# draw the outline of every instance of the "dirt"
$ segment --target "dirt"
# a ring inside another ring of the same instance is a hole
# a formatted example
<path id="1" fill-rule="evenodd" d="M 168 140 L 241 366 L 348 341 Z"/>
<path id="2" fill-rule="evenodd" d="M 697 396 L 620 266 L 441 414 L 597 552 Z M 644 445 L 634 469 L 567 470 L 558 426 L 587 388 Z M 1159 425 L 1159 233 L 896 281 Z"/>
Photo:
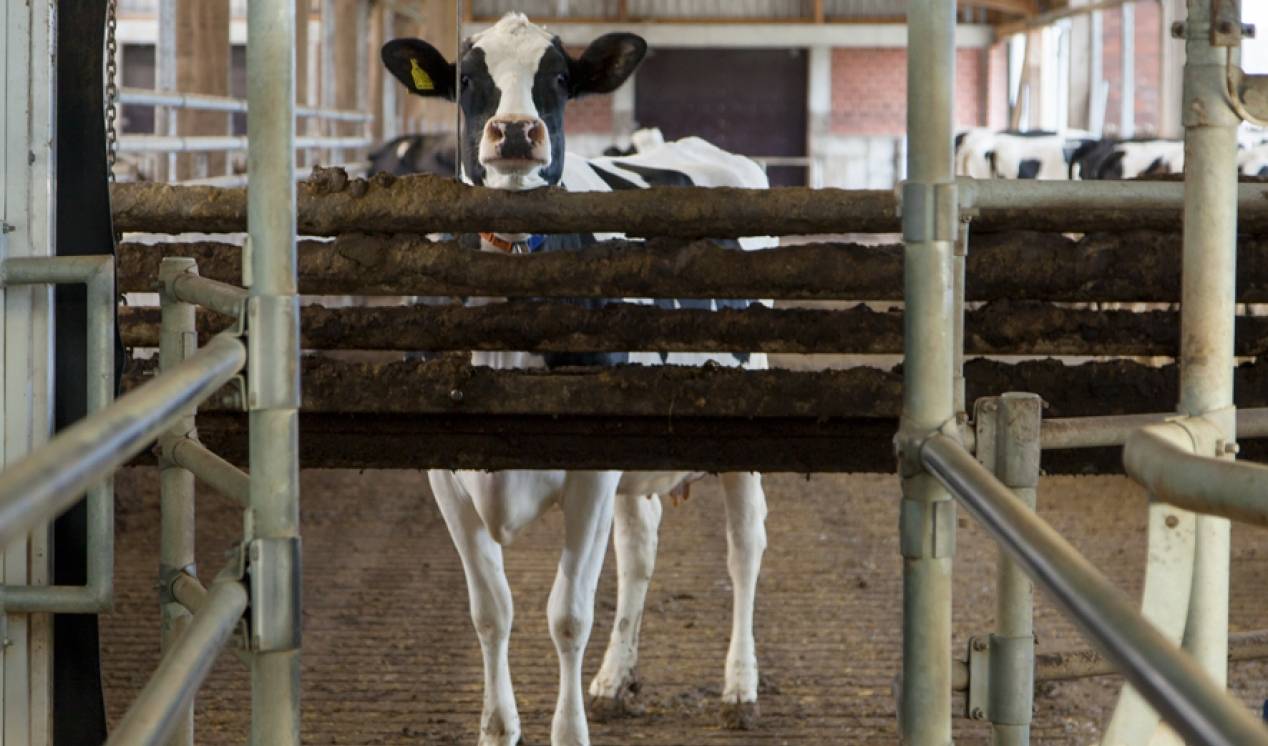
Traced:
<path id="1" fill-rule="evenodd" d="M 761 717 L 751 732 L 729 732 L 718 727 L 718 696 L 729 627 L 730 595 L 720 492 L 715 479 L 699 483 L 686 503 L 666 509 L 656 573 L 649 591 L 640 665 L 645 716 L 592 726 L 594 744 L 730 744 L 824 743 L 891 744 L 896 742 L 891 686 L 900 656 L 901 565 L 897 545 L 898 482 L 890 475 L 863 475 L 804 478 L 791 475 L 767 476 L 769 543 L 759 587 L 756 630 L 762 676 Z M 469 620 L 461 567 L 420 472 L 371 472 L 314 470 L 302 473 L 305 563 L 304 742 L 310 744 L 470 744 L 476 739 L 481 698 L 480 653 Z M 158 618 L 153 583 L 157 565 L 157 474 L 150 468 L 121 471 L 118 481 L 117 605 L 102 621 L 108 715 L 116 723 L 157 662 Z M 528 530 L 506 554 L 516 608 L 510 660 L 527 744 L 547 744 L 558 670 L 545 623 L 545 605 L 558 554 L 561 517 L 553 512 Z M 1139 594 L 1144 560 L 1145 496 L 1121 477 L 1048 477 L 1040 484 L 1040 512 L 1129 594 Z M 1088 744 L 1112 708 L 1118 680 L 1106 678 L 1040 686 L 1033 741 L 1044 744 Z M 954 650 L 992 623 L 995 549 L 962 512 L 956 561 Z M 199 744 L 244 743 L 249 721 L 249 679 L 235 656 L 224 654 L 198 702 Z M 1235 631 L 1261 626 L 1268 609 L 1268 532 L 1234 529 L 1231 623 Z M 223 565 L 223 551 L 240 532 L 242 514 L 231 502 L 203 489 L 199 502 L 199 560 L 205 573 Z M 1041 595 L 1035 615 L 1040 653 L 1084 647 L 1077 634 Z M 612 624 L 615 588 L 610 557 L 599 587 L 596 622 L 583 671 L 593 676 Z M 1268 663 L 1233 663 L 1230 670 L 1236 696 L 1257 709 L 1268 695 Z M 957 744 L 988 744 L 988 726 L 957 718 Z"/>

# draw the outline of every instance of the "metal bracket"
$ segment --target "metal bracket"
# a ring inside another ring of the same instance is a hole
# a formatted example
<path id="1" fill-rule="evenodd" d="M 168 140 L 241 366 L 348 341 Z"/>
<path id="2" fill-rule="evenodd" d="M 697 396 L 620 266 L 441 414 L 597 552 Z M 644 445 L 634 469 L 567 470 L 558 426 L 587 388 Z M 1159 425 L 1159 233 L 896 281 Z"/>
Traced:
<path id="1" fill-rule="evenodd" d="M 297 341 L 299 337 L 299 307 L 297 295 L 280 296 L 263 295 L 251 297 L 248 302 L 248 359 L 255 362 L 270 359 L 262 348 L 264 344 L 289 346 L 288 340 Z M 300 388 L 298 362 L 290 358 L 274 368 L 252 363 L 248 368 L 247 402 L 250 409 L 298 409 L 300 402 Z"/>
<path id="2" fill-rule="evenodd" d="M 298 649 L 301 641 L 301 546 L 299 537 L 256 538 L 248 544 L 248 571 L 250 580 L 249 639 L 250 649 L 255 652 L 274 652 Z"/>
<path id="3" fill-rule="evenodd" d="M 965 714 L 969 719 L 983 721 L 989 719 L 990 683 L 990 646 L 987 639 L 975 636 L 968 640 L 968 656 L 969 678 Z"/>
<path id="4" fill-rule="evenodd" d="M 954 500 L 948 499 L 930 501 L 903 499 L 900 508 L 900 549 L 902 557 L 913 558 L 944 558 L 954 556 L 956 531 L 956 505 Z"/>
<path id="5" fill-rule="evenodd" d="M 905 242 L 917 242 L 940 241 L 955 242 L 959 235 L 959 203 L 956 183 L 937 183 L 903 182 L 901 190 L 900 211 L 902 216 L 903 238 Z"/>
<path id="6" fill-rule="evenodd" d="M 1245 34 L 1241 18 L 1241 0 L 1211 0 L 1210 44 L 1214 47 L 1239 47 Z M 1249 35 L 1253 37 L 1253 26 Z"/>
<path id="7" fill-rule="evenodd" d="M 969 248 L 970 231 L 972 216 L 962 214 L 959 217 L 959 229 L 954 250 L 954 255 L 958 257 L 967 257 Z"/>

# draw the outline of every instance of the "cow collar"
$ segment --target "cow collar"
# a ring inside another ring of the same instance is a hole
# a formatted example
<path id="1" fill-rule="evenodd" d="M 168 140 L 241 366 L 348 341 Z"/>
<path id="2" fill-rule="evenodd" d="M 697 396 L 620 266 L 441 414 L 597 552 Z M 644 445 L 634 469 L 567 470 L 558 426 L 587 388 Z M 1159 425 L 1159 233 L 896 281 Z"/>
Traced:
<path id="1" fill-rule="evenodd" d="M 546 236 L 541 234 L 531 234 L 524 240 L 512 242 L 500 237 L 495 233 L 480 232 L 480 238 L 495 248 L 505 253 L 511 254 L 534 253 L 541 249 L 546 240 Z"/>

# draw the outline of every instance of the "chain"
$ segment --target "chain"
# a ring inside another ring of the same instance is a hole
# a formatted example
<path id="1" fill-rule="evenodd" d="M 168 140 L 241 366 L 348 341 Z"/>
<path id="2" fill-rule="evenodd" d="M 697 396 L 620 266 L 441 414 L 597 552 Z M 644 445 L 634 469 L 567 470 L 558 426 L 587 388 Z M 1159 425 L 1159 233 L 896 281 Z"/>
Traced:
<path id="1" fill-rule="evenodd" d="M 118 141 L 117 134 L 117 107 L 119 95 L 117 61 L 117 0 L 109 0 L 107 8 L 106 69 L 107 80 L 106 85 L 106 108 L 105 112 L 108 178 L 112 183 L 115 179 L 114 168 L 116 162 Z"/>

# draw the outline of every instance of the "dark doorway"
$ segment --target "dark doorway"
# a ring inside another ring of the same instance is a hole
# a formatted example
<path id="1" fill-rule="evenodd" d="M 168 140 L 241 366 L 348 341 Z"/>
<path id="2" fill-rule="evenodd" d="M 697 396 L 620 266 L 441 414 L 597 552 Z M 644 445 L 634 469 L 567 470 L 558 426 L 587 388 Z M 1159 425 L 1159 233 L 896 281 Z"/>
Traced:
<path id="1" fill-rule="evenodd" d="M 667 140 L 696 134 L 727 150 L 749 156 L 801 157 L 806 155 L 808 61 L 804 50 L 678 49 L 652 50 L 640 69 L 636 81 L 636 119 L 640 126 L 661 128 Z M 772 185 L 805 185 L 805 167 L 770 167 L 768 171 Z"/>

